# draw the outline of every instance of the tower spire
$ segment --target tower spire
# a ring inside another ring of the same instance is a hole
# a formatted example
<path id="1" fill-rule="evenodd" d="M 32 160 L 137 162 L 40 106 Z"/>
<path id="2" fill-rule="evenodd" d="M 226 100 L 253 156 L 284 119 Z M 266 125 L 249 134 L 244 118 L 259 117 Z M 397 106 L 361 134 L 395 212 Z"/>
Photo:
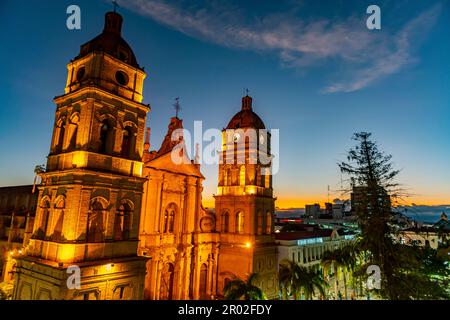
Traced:
<path id="1" fill-rule="evenodd" d="M 176 118 L 178 118 L 179 112 L 181 109 L 181 105 L 180 107 L 179 100 L 180 98 L 178 97 L 176 98 L 175 99 L 175 104 L 173 105 L 175 109 L 176 113 Z"/>
<path id="2" fill-rule="evenodd" d="M 242 98 L 242 110 L 252 110 L 252 99 L 248 94 L 248 89 L 246 89 L 246 91 L 247 95 Z"/>
<path id="3" fill-rule="evenodd" d="M 116 13 L 116 10 L 119 5 L 118 4 L 116 0 L 114 0 L 112 1 L 113 7 L 114 7 L 113 12 Z"/>

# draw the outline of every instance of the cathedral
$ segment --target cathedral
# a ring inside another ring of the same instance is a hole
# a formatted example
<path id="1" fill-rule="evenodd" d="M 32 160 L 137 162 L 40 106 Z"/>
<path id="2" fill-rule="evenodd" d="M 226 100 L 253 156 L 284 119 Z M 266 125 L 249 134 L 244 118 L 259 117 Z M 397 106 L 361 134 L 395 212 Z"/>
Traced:
<path id="1" fill-rule="evenodd" d="M 123 18 L 117 12 L 107 12 L 102 33 L 81 46 L 79 54 L 69 62 L 64 94 L 54 98 L 56 108 L 52 139 L 45 172 L 41 173 L 34 226 L 24 254 L 17 258 L 13 298 L 26 300 L 61 299 L 73 300 L 136 299 L 169 300 L 174 299 L 221 299 L 227 282 L 237 277 L 245 280 L 252 273 L 258 273 L 257 284 L 269 299 L 277 296 L 277 251 L 273 230 L 274 202 L 270 162 L 261 163 L 255 155 L 259 144 L 270 154 L 270 137 L 261 118 L 254 112 L 250 95 L 243 96 L 241 111 L 234 115 L 223 132 L 220 156 L 218 185 L 214 211 L 202 207 L 203 176 L 196 160 L 190 160 L 183 148 L 175 149 L 184 143 L 182 134 L 174 140 L 174 134 L 184 127 L 178 115 L 169 120 L 167 133 L 161 145 L 153 149 L 150 144 L 150 128 L 146 128 L 146 119 L 151 107 L 143 102 L 143 87 L 146 74 L 121 34 Z M 248 142 L 246 133 L 251 131 L 267 132 L 256 137 L 258 144 Z M 175 151 L 184 161 L 176 164 L 171 157 Z M 71 282 L 78 275 L 79 281 Z"/>

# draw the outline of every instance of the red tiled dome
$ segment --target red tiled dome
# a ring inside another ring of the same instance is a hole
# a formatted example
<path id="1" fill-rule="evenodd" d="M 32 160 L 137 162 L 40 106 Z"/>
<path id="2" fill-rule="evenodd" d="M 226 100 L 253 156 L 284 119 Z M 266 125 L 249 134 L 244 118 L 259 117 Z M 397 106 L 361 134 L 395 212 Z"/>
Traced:
<path id="1" fill-rule="evenodd" d="M 92 52 L 98 51 L 107 53 L 116 58 L 132 66 L 139 68 L 136 58 L 133 51 L 125 40 L 121 36 L 122 17 L 118 13 L 112 12 L 108 12 L 105 16 L 105 24 L 103 32 L 99 35 L 81 46 L 80 53 L 76 58 L 77 59 L 87 55 Z"/>
<path id="2" fill-rule="evenodd" d="M 235 114 L 228 124 L 227 129 L 251 128 L 258 129 L 265 129 L 265 126 L 262 120 L 256 113 L 252 111 L 252 98 L 248 95 L 242 98 L 242 110 Z"/>

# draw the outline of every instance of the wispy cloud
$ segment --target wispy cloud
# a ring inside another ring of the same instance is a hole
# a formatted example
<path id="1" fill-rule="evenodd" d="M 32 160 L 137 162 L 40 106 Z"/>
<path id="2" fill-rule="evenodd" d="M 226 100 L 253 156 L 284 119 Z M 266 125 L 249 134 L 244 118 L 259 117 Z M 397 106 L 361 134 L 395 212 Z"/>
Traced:
<path id="1" fill-rule="evenodd" d="M 206 2 L 201 6 L 197 4 L 193 5 L 183 1 L 176 4 L 168 3 L 161 0 L 130 0 L 123 3 L 125 7 L 190 36 L 224 46 L 271 53 L 278 56 L 283 66 L 302 69 L 330 61 L 342 66 L 344 70 L 333 82 L 321 90 L 325 93 L 346 92 L 356 91 L 371 85 L 383 78 L 399 71 L 406 66 L 416 61 L 414 51 L 419 44 L 417 40 L 424 37 L 436 20 L 441 10 L 441 5 L 436 5 L 403 25 L 397 33 L 370 31 L 365 28 L 365 16 L 352 16 L 340 21 L 321 19 L 310 21 L 296 17 L 292 12 L 282 13 L 275 13 L 260 17 L 247 15 L 243 10 L 235 6 L 211 1 Z"/>

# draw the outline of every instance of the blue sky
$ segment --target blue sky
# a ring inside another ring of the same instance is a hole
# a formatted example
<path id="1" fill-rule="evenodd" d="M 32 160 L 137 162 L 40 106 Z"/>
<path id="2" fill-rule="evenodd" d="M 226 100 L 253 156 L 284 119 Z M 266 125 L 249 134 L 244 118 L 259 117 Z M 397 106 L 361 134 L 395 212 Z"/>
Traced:
<path id="1" fill-rule="evenodd" d="M 206 1 L 186 2 L 130 0 L 119 2 L 119 11 L 124 17 L 123 34 L 148 74 L 144 88 L 144 102 L 153 106 L 147 122 L 152 128 L 152 148 L 159 148 L 173 110 L 174 98 L 179 96 L 183 109 L 181 113 L 186 128 L 193 128 L 193 120 L 202 120 L 204 128 L 223 128 L 239 109 L 243 88 L 248 88 L 254 99 L 254 110 L 265 120 L 266 127 L 280 130 L 280 171 L 274 178 L 275 194 L 281 207 L 300 206 L 307 202 L 326 200 L 327 184 L 333 190 L 339 187 L 340 176 L 336 163 L 345 158 L 345 151 L 352 145 L 351 136 L 356 131 L 370 131 L 386 152 L 393 154 L 394 163 L 402 170 L 399 179 L 413 196 L 407 201 L 430 204 L 450 203 L 450 132 L 449 128 L 450 74 L 450 6 L 448 1 Z M 52 98 L 63 93 L 66 77 L 66 64 L 79 53 L 79 46 L 102 31 L 104 13 L 113 7 L 108 1 L 2 1 L 0 5 L 0 35 L 4 45 L 0 53 L 0 148 L 0 186 L 32 183 L 34 165 L 44 163 L 49 150 L 55 107 Z M 381 7 L 382 29 L 370 31 L 366 27 L 366 7 L 372 3 Z M 81 30 L 67 30 L 66 25 L 66 8 L 72 4 L 80 5 L 82 15 Z M 202 170 L 206 176 L 204 197 L 207 201 L 216 190 L 217 166 L 203 166 Z"/>

